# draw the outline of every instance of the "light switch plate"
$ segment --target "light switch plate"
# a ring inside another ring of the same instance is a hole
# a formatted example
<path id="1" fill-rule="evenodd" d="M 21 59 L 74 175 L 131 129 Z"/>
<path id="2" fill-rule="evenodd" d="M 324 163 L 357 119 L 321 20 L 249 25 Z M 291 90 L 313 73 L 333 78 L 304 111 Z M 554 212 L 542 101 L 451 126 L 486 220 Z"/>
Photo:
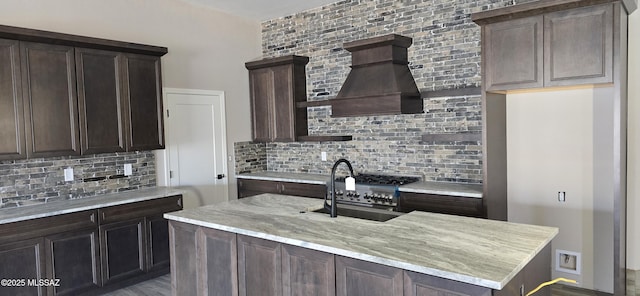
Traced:
<path id="1" fill-rule="evenodd" d="M 132 174 L 132 164 L 124 164 L 124 175 L 127 176 L 131 176 Z"/>
<path id="2" fill-rule="evenodd" d="M 64 178 L 65 182 L 73 181 L 74 179 L 73 168 L 69 167 L 69 168 L 64 169 Z"/>

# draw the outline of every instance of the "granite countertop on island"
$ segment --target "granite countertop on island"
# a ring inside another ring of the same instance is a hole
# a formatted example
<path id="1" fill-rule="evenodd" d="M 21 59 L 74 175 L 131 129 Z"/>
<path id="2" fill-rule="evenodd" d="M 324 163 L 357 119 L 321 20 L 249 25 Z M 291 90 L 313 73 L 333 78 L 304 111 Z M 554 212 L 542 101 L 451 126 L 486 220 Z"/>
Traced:
<path id="1" fill-rule="evenodd" d="M 167 187 L 151 187 L 142 189 L 82 198 L 58 201 L 22 207 L 12 208 L 8 208 L 0 210 L 0 224 L 4 224 L 65 214 L 124 204 L 149 200 L 182 194 L 183 191 Z"/>
<path id="2" fill-rule="evenodd" d="M 274 241 L 385 265 L 498 290 L 503 288 L 519 272 L 557 235 L 558 229 L 554 228 L 415 211 L 385 222 L 377 222 L 340 216 L 334 218 L 312 211 L 322 207 L 322 203 L 316 199 L 272 194 L 264 194 L 219 204 L 165 214 L 166 219 Z"/>
<path id="3" fill-rule="evenodd" d="M 402 192 L 423 193 L 427 194 L 448 195 L 463 197 L 478 198 L 482 198 L 483 192 L 482 184 L 454 183 L 448 182 L 420 181 L 418 182 L 399 186 L 398 190 Z M 264 171 L 252 173 L 240 174 L 236 176 L 239 179 L 247 179 L 271 181 L 293 182 L 297 183 L 316 184 L 325 185 L 330 179 L 329 175 L 305 173 L 293 173 L 269 171 Z"/>

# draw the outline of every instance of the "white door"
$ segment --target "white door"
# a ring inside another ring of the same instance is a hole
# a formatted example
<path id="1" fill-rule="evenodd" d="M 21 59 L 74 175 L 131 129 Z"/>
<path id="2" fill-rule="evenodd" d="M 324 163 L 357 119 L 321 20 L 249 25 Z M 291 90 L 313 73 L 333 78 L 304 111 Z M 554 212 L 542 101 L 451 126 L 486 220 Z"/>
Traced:
<path id="1" fill-rule="evenodd" d="M 224 92 L 218 91 L 192 90 L 165 88 L 164 93 L 166 114 L 166 154 L 167 160 L 166 167 L 168 179 L 168 185 L 186 190 L 184 197 L 184 208 L 191 208 L 228 200 L 228 175 L 226 161 L 226 131 L 224 113 Z"/>

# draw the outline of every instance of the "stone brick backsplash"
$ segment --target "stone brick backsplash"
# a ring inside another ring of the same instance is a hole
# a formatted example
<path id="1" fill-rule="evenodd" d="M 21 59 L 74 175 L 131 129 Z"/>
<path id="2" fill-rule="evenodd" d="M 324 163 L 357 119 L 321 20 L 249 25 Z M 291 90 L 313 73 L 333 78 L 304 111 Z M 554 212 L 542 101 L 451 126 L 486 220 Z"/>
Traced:
<path id="1" fill-rule="evenodd" d="M 408 50 L 409 66 L 420 92 L 471 87 L 479 87 L 481 82 L 480 27 L 470 20 L 471 13 L 513 5 L 515 0 L 441 0 L 423 1 L 375 0 L 353 0 L 339 2 L 293 15 L 263 22 L 262 27 L 263 57 L 274 57 L 292 54 L 310 56 L 310 61 L 307 67 L 307 95 L 309 101 L 330 99 L 336 96 L 350 69 L 351 54 L 342 48 L 344 43 L 393 33 L 413 38 L 413 44 Z M 481 98 L 477 96 L 430 98 L 424 99 L 424 114 L 331 118 L 331 107 L 308 107 L 309 135 L 353 135 L 353 141 L 317 143 L 271 143 L 266 145 L 267 169 L 271 171 L 329 173 L 332 161 L 320 162 L 320 151 L 326 151 L 330 161 L 345 157 L 353 161 L 357 171 L 414 174 L 422 175 L 428 180 L 482 183 L 482 143 L 478 141 L 447 142 L 439 141 L 421 142 L 421 134 L 481 133 Z"/>
<path id="2" fill-rule="evenodd" d="M 234 145 L 235 169 L 236 174 L 259 172 L 260 171 L 267 171 L 267 149 L 265 143 L 243 142 L 236 142 Z"/>
<path id="3" fill-rule="evenodd" d="M 139 152 L 104 154 L 76 157 L 63 157 L 8 161 L 0 161 L 0 207 L 5 208 L 35 205 L 52 201 L 80 198 L 124 191 L 156 186 L 155 159 L 152 151 Z M 74 171 L 74 181 L 64 182 L 64 168 L 72 167 Z M 124 172 L 123 166 L 127 163 L 132 164 L 133 176 L 119 178 Z M 108 177 L 103 180 L 95 181 L 83 180 L 97 177 Z"/>

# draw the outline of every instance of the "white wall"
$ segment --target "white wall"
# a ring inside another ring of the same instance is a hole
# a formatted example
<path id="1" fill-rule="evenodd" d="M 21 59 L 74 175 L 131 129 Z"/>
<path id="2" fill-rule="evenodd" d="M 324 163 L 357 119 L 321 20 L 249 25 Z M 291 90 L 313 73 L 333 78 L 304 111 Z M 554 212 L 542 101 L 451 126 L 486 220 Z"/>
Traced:
<path id="1" fill-rule="evenodd" d="M 640 270 L 640 217 L 637 216 L 640 211 L 640 13 L 637 9 L 629 18 L 629 81 L 628 93 L 629 103 L 628 150 L 628 189 L 627 220 L 628 224 L 627 241 L 627 268 L 635 270 Z"/>
<path id="2" fill-rule="evenodd" d="M 612 156 L 612 117 L 611 88 L 538 92 L 534 93 L 508 94 L 507 99 L 508 204 L 508 221 L 558 227 L 561 231 L 552 244 L 554 258 L 556 249 L 582 253 L 582 268 L 580 276 L 553 270 L 552 276 L 576 279 L 581 287 L 613 293 L 613 238 L 612 165 L 610 160 Z M 558 202 L 558 191 L 566 192 L 566 202 Z"/>
<path id="3" fill-rule="evenodd" d="M 123 41 L 168 47 L 169 53 L 162 58 L 163 87 L 200 89 L 225 91 L 226 100 L 227 138 L 228 154 L 233 156 L 233 142 L 250 140 L 249 94 L 248 75 L 243 63 L 261 57 L 261 28 L 258 22 L 232 16 L 177 0 L 9 0 L 1 0 L 0 5 L 0 24 Z M 232 196 L 236 195 L 235 175 L 233 162 L 229 162 L 229 174 L 230 192 Z"/>

